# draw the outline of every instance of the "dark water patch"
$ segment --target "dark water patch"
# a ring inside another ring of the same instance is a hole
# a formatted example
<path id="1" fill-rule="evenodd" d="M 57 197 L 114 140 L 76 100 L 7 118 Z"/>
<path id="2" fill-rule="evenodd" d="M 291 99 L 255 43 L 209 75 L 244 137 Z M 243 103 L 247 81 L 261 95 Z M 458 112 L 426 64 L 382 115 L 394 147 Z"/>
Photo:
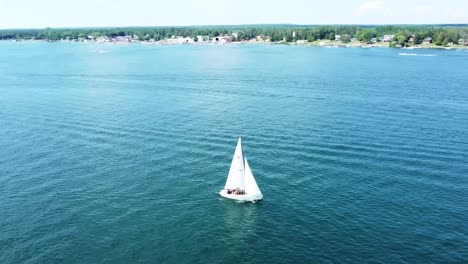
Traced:
<path id="1" fill-rule="evenodd" d="M 467 60 L 454 51 L 435 51 L 435 57 L 398 56 L 398 49 L 330 49 L 302 47 L 242 45 L 238 46 L 177 47 L 105 46 L 109 53 L 99 54 L 102 46 L 52 43 L 37 45 L 8 43 L 8 56 L 0 52 L 0 168 L 0 263 L 123 263 L 146 262 L 169 263 L 263 263 L 369 262 L 378 263 L 446 263 L 467 261 L 467 180 L 468 138 L 466 74 Z M 243 135 L 245 154 L 265 198 L 259 203 L 238 203 L 220 198 L 218 194 L 225 182 L 238 135 Z"/>

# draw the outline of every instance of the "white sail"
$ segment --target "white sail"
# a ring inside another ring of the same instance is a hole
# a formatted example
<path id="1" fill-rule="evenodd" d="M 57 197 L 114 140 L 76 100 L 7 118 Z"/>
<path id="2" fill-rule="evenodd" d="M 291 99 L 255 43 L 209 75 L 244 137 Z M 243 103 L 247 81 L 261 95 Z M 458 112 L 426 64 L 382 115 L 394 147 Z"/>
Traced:
<path id="1" fill-rule="evenodd" d="M 245 188 L 245 172 L 244 157 L 242 147 L 241 138 L 239 137 L 236 149 L 234 154 L 229 173 L 225 186 L 225 189 L 234 189 L 238 188 L 242 190 L 246 189 Z"/>
<path id="2" fill-rule="evenodd" d="M 260 196 L 262 195 L 260 190 L 257 184 L 250 168 L 248 164 L 247 159 L 244 158 L 245 170 L 245 190 L 246 194 L 251 195 L 256 195 Z"/>

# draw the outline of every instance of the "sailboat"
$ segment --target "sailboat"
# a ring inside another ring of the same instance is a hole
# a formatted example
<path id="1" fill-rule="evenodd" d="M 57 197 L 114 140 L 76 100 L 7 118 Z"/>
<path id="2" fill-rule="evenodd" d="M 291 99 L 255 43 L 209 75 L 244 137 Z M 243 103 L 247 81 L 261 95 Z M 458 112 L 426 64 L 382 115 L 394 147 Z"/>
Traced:
<path id="1" fill-rule="evenodd" d="M 242 201 L 248 201 L 255 202 L 262 199 L 263 196 L 257 184 L 247 161 L 243 153 L 242 145 L 242 141 L 241 137 L 239 137 L 232 161 L 231 165 L 224 189 L 220 191 L 220 195 L 225 198 L 237 200 Z"/>

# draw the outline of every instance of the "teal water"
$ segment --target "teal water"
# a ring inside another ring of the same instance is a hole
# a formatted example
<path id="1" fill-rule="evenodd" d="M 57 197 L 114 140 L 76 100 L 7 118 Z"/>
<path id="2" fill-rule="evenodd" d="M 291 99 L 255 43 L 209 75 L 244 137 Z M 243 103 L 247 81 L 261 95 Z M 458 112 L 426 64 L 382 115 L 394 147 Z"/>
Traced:
<path id="1" fill-rule="evenodd" d="M 375 49 L 248 45 L 218 46 L 123 46 L 65 43 L 20 43 L 0 42 L 0 263 L 406 263 L 468 263 L 468 51 Z M 243 136 L 245 153 L 265 199 L 256 204 L 234 202 L 220 199 L 217 193 L 224 185 L 238 134 Z"/>

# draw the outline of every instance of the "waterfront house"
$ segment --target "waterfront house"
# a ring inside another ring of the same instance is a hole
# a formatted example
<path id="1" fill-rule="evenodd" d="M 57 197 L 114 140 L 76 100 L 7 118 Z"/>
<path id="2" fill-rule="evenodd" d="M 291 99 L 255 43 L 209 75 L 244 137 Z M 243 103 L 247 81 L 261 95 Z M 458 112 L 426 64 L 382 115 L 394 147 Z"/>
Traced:
<path id="1" fill-rule="evenodd" d="M 341 39 L 341 35 L 335 35 L 335 41 L 340 41 Z"/>
<path id="2" fill-rule="evenodd" d="M 123 43 L 127 42 L 131 42 L 132 38 L 131 36 L 118 36 L 114 38 L 113 37 L 113 42 Z"/>
<path id="3" fill-rule="evenodd" d="M 297 39 L 296 44 L 305 44 L 309 41 L 305 40 L 298 40 Z"/>
<path id="4" fill-rule="evenodd" d="M 382 39 L 383 42 L 389 42 L 393 41 L 393 40 L 395 36 L 396 35 L 384 35 Z"/>
<path id="5" fill-rule="evenodd" d="M 414 36 L 414 34 L 410 34 L 408 38 L 408 43 L 414 43 L 415 34 Z"/>
<path id="6" fill-rule="evenodd" d="M 218 36 L 213 38 L 212 43 L 218 44 L 217 43 L 223 44 L 230 43 L 232 42 L 230 35 L 229 37 L 229 35 L 226 35 L 222 36 Z"/>
<path id="7" fill-rule="evenodd" d="M 181 37 L 183 38 L 178 38 L 178 42 L 181 44 L 191 44 L 195 43 L 194 39 L 190 37 Z"/>
<path id="8" fill-rule="evenodd" d="M 177 36 L 173 36 L 175 37 L 166 40 L 165 43 L 170 45 L 181 44 L 193 44 L 195 42 L 193 38 L 189 37 Z"/>
<path id="9" fill-rule="evenodd" d="M 99 43 L 105 43 L 110 42 L 110 38 L 106 36 L 102 36 L 100 37 L 99 37 L 95 40 Z"/>
<path id="10" fill-rule="evenodd" d="M 424 44 L 428 44 L 432 43 L 432 38 L 428 37 L 426 37 L 423 41 L 422 43 Z"/>

